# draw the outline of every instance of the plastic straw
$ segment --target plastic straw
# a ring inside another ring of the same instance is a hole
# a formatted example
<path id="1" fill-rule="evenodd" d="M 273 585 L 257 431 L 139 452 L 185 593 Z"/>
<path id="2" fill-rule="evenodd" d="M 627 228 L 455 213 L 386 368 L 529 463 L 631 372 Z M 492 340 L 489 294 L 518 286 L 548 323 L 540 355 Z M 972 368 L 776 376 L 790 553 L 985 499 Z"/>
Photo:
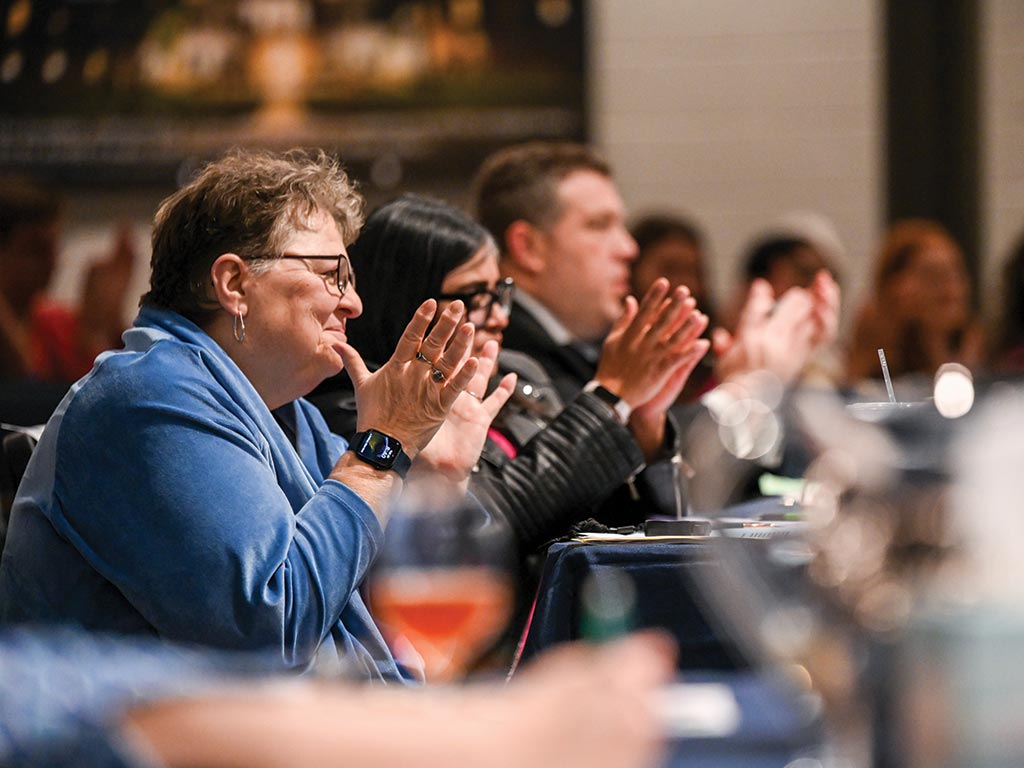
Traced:
<path id="1" fill-rule="evenodd" d="M 887 391 L 890 404 L 891 403 L 896 403 L 896 400 L 892 383 L 885 356 L 883 349 L 879 348 L 877 351 L 881 366 L 885 384 Z"/>

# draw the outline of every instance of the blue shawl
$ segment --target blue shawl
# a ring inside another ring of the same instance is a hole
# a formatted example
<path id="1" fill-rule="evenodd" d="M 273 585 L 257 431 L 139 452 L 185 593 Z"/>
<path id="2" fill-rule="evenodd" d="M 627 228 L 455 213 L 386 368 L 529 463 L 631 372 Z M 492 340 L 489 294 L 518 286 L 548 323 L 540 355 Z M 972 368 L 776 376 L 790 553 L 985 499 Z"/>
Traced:
<path id="1" fill-rule="evenodd" d="M 226 648 L 276 651 L 287 666 L 342 666 L 348 673 L 376 679 L 403 678 L 357 590 L 383 541 L 383 530 L 369 506 L 346 485 L 326 478 L 347 444 L 329 431 L 318 411 L 301 399 L 279 409 L 275 415 L 293 431 L 295 446 L 241 371 L 207 334 L 177 313 L 145 307 L 124 337 L 125 349 L 100 355 L 92 371 L 74 386 L 51 419 L 35 451 L 15 503 L 0 572 L 0 617 L 6 620 L 72 621 L 94 630 L 154 633 L 164 638 Z"/>

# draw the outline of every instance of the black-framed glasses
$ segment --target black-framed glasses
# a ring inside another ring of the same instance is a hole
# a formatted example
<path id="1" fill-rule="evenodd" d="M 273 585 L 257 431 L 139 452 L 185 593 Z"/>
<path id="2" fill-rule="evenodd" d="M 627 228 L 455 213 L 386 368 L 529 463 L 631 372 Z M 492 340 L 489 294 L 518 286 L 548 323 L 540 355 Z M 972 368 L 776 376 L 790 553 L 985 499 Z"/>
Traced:
<path id="1" fill-rule="evenodd" d="M 303 260 L 328 259 L 337 260 L 337 269 L 320 276 L 328 283 L 333 281 L 339 293 L 339 298 L 343 297 L 350 286 L 355 284 L 354 271 L 346 254 L 342 253 L 334 255 L 299 255 L 287 254 L 275 257 L 284 260 Z"/>
<path id="2" fill-rule="evenodd" d="M 499 306 L 507 316 L 510 312 L 515 286 L 513 278 L 507 277 L 498 282 L 493 290 L 487 289 L 457 293 L 443 293 L 437 296 L 437 300 L 461 300 L 467 308 L 467 315 L 476 315 L 481 323 L 486 321 L 491 315 L 495 306 Z"/>

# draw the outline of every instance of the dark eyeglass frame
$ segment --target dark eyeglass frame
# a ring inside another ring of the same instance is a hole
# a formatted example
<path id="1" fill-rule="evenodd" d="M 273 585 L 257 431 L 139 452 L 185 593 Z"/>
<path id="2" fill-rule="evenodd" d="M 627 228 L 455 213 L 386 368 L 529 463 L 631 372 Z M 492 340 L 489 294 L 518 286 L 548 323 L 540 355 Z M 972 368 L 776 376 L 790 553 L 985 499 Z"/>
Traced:
<path id="1" fill-rule="evenodd" d="M 334 255 L 304 255 L 286 254 L 274 257 L 271 259 L 292 260 L 329 259 L 337 260 L 336 281 L 336 286 L 339 292 L 339 298 L 343 297 L 350 286 L 354 285 L 355 281 L 355 274 L 347 254 L 342 253 Z M 342 265 L 344 264 L 345 267 L 343 279 Z"/>
<path id="2" fill-rule="evenodd" d="M 514 278 L 506 277 L 498 282 L 493 290 L 487 289 L 457 293 L 443 293 L 438 295 L 436 299 L 450 301 L 461 300 L 467 308 L 467 315 L 476 312 L 483 312 L 483 322 L 491 316 L 495 304 L 499 305 L 506 314 L 510 314 L 515 288 Z M 485 306 L 475 307 L 473 302 L 477 297 L 487 295 L 490 300 Z"/>

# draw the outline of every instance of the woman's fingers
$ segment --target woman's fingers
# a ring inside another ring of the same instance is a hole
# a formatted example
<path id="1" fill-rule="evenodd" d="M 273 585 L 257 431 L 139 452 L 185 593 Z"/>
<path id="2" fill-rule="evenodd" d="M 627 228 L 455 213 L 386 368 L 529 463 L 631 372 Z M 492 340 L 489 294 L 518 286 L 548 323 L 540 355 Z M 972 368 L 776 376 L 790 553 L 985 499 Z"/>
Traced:
<path id="1" fill-rule="evenodd" d="M 446 347 L 433 365 L 433 370 L 440 371 L 446 379 L 451 378 L 460 367 L 469 357 L 472 348 L 475 331 L 474 326 L 469 323 L 462 323 L 450 337 Z M 428 353 L 423 354 L 429 358 Z"/>
<path id="2" fill-rule="evenodd" d="M 680 286 L 672 294 L 669 300 L 660 307 L 658 314 L 653 317 L 653 321 L 646 333 L 645 341 L 651 344 L 657 344 L 668 336 L 672 335 L 686 324 L 696 309 L 696 300 L 690 296 L 688 290 Z"/>
<path id="3" fill-rule="evenodd" d="M 760 325 L 772 312 L 775 302 L 774 293 L 769 283 L 761 278 L 757 278 L 752 281 L 737 324 L 736 335 L 741 337 L 747 329 L 753 329 Z"/>
<path id="4" fill-rule="evenodd" d="M 487 341 L 478 356 L 477 354 L 478 366 L 477 373 L 470 382 L 466 391 L 468 395 L 482 403 L 485 399 L 491 377 L 494 371 L 499 350 L 499 345 L 495 340 Z"/>
<path id="5" fill-rule="evenodd" d="M 478 357 L 479 365 L 478 372 L 471 385 L 478 388 L 471 390 L 482 397 L 486 392 L 488 383 L 495 369 L 499 348 L 498 342 L 490 339 L 483 347 Z"/>
<path id="6" fill-rule="evenodd" d="M 708 325 L 709 321 L 708 316 L 698 311 L 694 311 L 687 319 L 672 335 L 669 339 L 667 346 L 672 350 L 677 351 L 681 350 L 694 342 L 704 332 Z"/>
<path id="7" fill-rule="evenodd" d="M 440 403 L 445 412 L 450 410 L 459 394 L 468 388 L 471 381 L 476 374 L 479 362 L 476 357 L 469 357 L 462 365 L 444 384 L 440 392 Z"/>
<path id="8" fill-rule="evenodd" d="M 505 375 L 493 392 L 481 402 L 491 420 L 495 418 L 514 392 L 517 379 L 516 373 L 510 373 Z"/>
<path id="9" fill-rule="evenodd" d="M 366 365 L 361 356 L 356 349 L 346 342 L 340 346 L 339 351 L 343 361 L 343 366 L 353 383 L 354 387 L 358 390 L 364 381 L 369 377 L 370 373 Z"/>
<path id="10" fill-rule="evenodd" d="M 400 338 L 393 355 L 392 359 L 402 363 L 414 360 L 422 342 L 425 334 L 435 314 L 437 305 L 436 300 L 428 299 L 419 306 Z"/>
<path id="11" fill-rule="evenodd" d="M 464 304 L 460 301 L 454 301 L 441 313 L 434 326 L 418 348 L 419 353 L 430 362 L 441 369 L 447 376 L 453 366 L 457 364 L 464 349 L 460 350 L 460 354 L 457 358 L 446 354 L 448 368 L 443 368 L 440 364 L 442 355 L 450 345 L 453 336 L 461 326 L 464 313 Z"/>

